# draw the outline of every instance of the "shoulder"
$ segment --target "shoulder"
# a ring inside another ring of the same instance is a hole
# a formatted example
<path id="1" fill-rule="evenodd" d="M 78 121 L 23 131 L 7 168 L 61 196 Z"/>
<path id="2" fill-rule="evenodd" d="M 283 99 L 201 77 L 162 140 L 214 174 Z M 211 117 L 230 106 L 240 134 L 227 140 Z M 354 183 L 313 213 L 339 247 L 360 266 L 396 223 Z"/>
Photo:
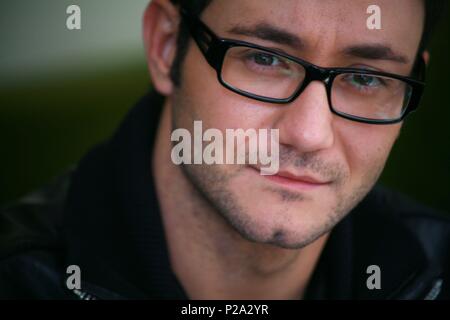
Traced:
<path id="1" fill-rule="evenodd" d="M 442 240 L 447 240 L 447 247 L 450 240 L 450 214 L 430 207 L 423 204 L 402 193 L 381 185 L 377 185 L 372 191 L 368 197 L 369 203 L 384 211 L 384 213 L 399 221 L 403 224 L 421 240 L 422 244 L 431 249 L 431 247 L 439 247 Z"/>
<path id="2" fill-rule="evenodd" d="M 54 246 L 58 241 L 60 237 L 60 228 L 62 220 L 62 213 L 70 180 L 72 170 L 56 179 L 49 184 L 10 204 L 0 209 L 0 224 L 2 228 L 0 231 L 0 259 L 5 257 L 16 251 L 26 250 L 31 247 L 41 246 L 42 248 Z"/>
<path id="3" fill-rule="evenodd" d="M 423 204 L 402 193 L 377 184 L 355 208 L 349 216 L 352 227 L 351 231 L 354 236 L 352 245 L 356 252 L 357 268 L 363 274 L 367 265 L 374 264 L 379 265 L 383 270 L 385 286 L 391 283 L 392 289 L 403 283 L 409 285 L 402 285 L 402 289 L 395 294 L 403 299 L 419 298 L 427 296 L 425 291 L 430 292 L 431 288 L 439 287 L 440 299 L 450 298 L 450 216 Z"/>
<path id="4" fill-rule="evenodd" d="M 60 267 L 64 249 L 61 232 L 62 213 L 69 184 L 72 170 L 56 179 L 50 184 L 24 197 L 16 202 L 10 204 L 0 210 L 0 298 L 47 298 L 64 297 L 60 279 L 61 274 Z"/>
<path id="5" fill-rule="evenodd" d="M 364 215 L 378 216 L 381 215 L 386 219 L 382 221 L 395 221 L 396 224 L 406 227 L 409 231 L 418 241 L 424 250 L 428 259 L 432 261 L 439 261 L 448 264 L 450 259 L 450 214 L 431 208 L 421 203 L 402 193 L 381 185 L 376 185 L 368 195 L 362 204 Z M 373 217 L 366 217 L 371 221 Z"/>
<path id="6" fill-rule="evenodd" d="M 61 268 L 61 257 L 58 252 L 50 250 L 29 250 L 16 253 L 0 260 L 0 299 L 75 299 L 64 286 L 65 282 L 65 278 Z"/>

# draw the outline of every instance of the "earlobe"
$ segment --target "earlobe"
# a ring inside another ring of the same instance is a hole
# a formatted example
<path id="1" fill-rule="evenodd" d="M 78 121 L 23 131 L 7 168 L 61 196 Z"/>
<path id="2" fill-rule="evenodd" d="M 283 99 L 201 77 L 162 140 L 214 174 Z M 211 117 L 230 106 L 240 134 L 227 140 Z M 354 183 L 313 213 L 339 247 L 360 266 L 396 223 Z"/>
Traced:
<path id="1" fill-rule="evenodd" d="M 178 14 L 176 8 L 167 0 L 153 0 L 147 8 L 144 15 L 143 28 L 143 35 L 148 66 L 152 83 L 156 90 L 160 93 L 166 96 L 171 95 L 173 88 L 173 84 L 170 77 L 170 71 L 176 51 L 176 40 L 178 29 Z"/>

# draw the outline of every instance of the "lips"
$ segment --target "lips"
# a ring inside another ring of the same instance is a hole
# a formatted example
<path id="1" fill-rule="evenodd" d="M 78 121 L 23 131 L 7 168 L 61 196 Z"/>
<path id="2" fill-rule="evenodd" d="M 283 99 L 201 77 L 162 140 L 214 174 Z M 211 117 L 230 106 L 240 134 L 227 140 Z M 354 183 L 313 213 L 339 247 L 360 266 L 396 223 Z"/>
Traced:
<path id="1" fill-rule="evenodd" d="M 285 187 L 292 188 L 296 190 L 310 190 L 330 185 L 333 181 L 328 181 L 311 175 L 305 174 L 294 174 L 290 172 L 286 171 L 280 171 L 275 175 L 267 175 L 261 176 L 267 179 L 274 183 L 281 185 Z M 251 168 L 259 172 L 259 169 L 253 167 Z"/>
<path id="2" fill-rule="evenodd" d="M 316 177 L 305 175 L 297 175 L 287 172 L 278 172 L 277 176 L 290 180 L 300 182 L 318 185 L 328 184 L 329 182 L 315 178 Z"/>

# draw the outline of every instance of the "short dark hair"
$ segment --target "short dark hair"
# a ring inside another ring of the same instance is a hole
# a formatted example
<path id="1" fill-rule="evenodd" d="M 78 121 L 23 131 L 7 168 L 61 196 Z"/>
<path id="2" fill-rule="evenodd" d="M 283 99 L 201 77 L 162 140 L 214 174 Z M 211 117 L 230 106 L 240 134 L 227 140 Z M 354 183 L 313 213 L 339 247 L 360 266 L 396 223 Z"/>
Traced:
<path id="1" fill-rule="evenodd" d="M 187 52 L 190 37 L 188 28 L 182 19 L 180 23 L 177 40 L 177 50 L 175 58 L 173 62 L 170 75 L 173 82 L 175 86 L 180 86 L 181 71 L 181 67 Z M 184 8 L 192 14 L 196 15 L 200 15 L 206 8 L 210 4 L 212 0 L 171 0 L 172 3 L 179 6 Z"/>
<path id="2" fill-rule="evenodd" d="M 425 24 L 418 52 L 420 54 L 428 48 L 433 33 L 438 22 L 445 11 L 446 3 L 447 0 L 425 0 Z M 190 38 L 188 28 L 182 20 L 180 23 L 177 41 L 177 51 L 171 70 L 171 78 L 175 85 L 179 87 L 181 75 L 181 68 L 185 55 L 186 55 Z M 213 0 L 170 0 L 173 4 L 184 8 L 193 15 L 200 15 Z"/>

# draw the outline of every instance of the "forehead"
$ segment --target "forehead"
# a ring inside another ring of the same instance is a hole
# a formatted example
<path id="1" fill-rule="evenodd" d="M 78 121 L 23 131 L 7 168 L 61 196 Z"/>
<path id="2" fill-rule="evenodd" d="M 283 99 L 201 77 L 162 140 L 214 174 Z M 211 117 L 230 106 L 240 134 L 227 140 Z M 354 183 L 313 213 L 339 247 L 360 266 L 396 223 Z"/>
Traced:
<path id="1" fill-rule="evenodd" d="M 322 51 L 332 50 L 357 43 L 364 43 L 383 44 L 399 50 L 412 58 L 418 47 L 422 32 L 424 20 L 424 11 L 423 0 L 338 0 L 284 0 L 280 1 L 268 0 L 214 0 L 204 13 L 204 19 L 207 23 L 224 36 L 231 36 L 225 33 L 234 26 L 250 26 L 260 23 L 265 23 L 290 32 L 300 37 L 306 45 L 306 49 L 315 50 L 318 54 Z M 371 14 L 367 12 L 368 7 L 375 4 L 380 8 L 381 30 L 370 30 L 367 26 L 367 21 Z"/>

